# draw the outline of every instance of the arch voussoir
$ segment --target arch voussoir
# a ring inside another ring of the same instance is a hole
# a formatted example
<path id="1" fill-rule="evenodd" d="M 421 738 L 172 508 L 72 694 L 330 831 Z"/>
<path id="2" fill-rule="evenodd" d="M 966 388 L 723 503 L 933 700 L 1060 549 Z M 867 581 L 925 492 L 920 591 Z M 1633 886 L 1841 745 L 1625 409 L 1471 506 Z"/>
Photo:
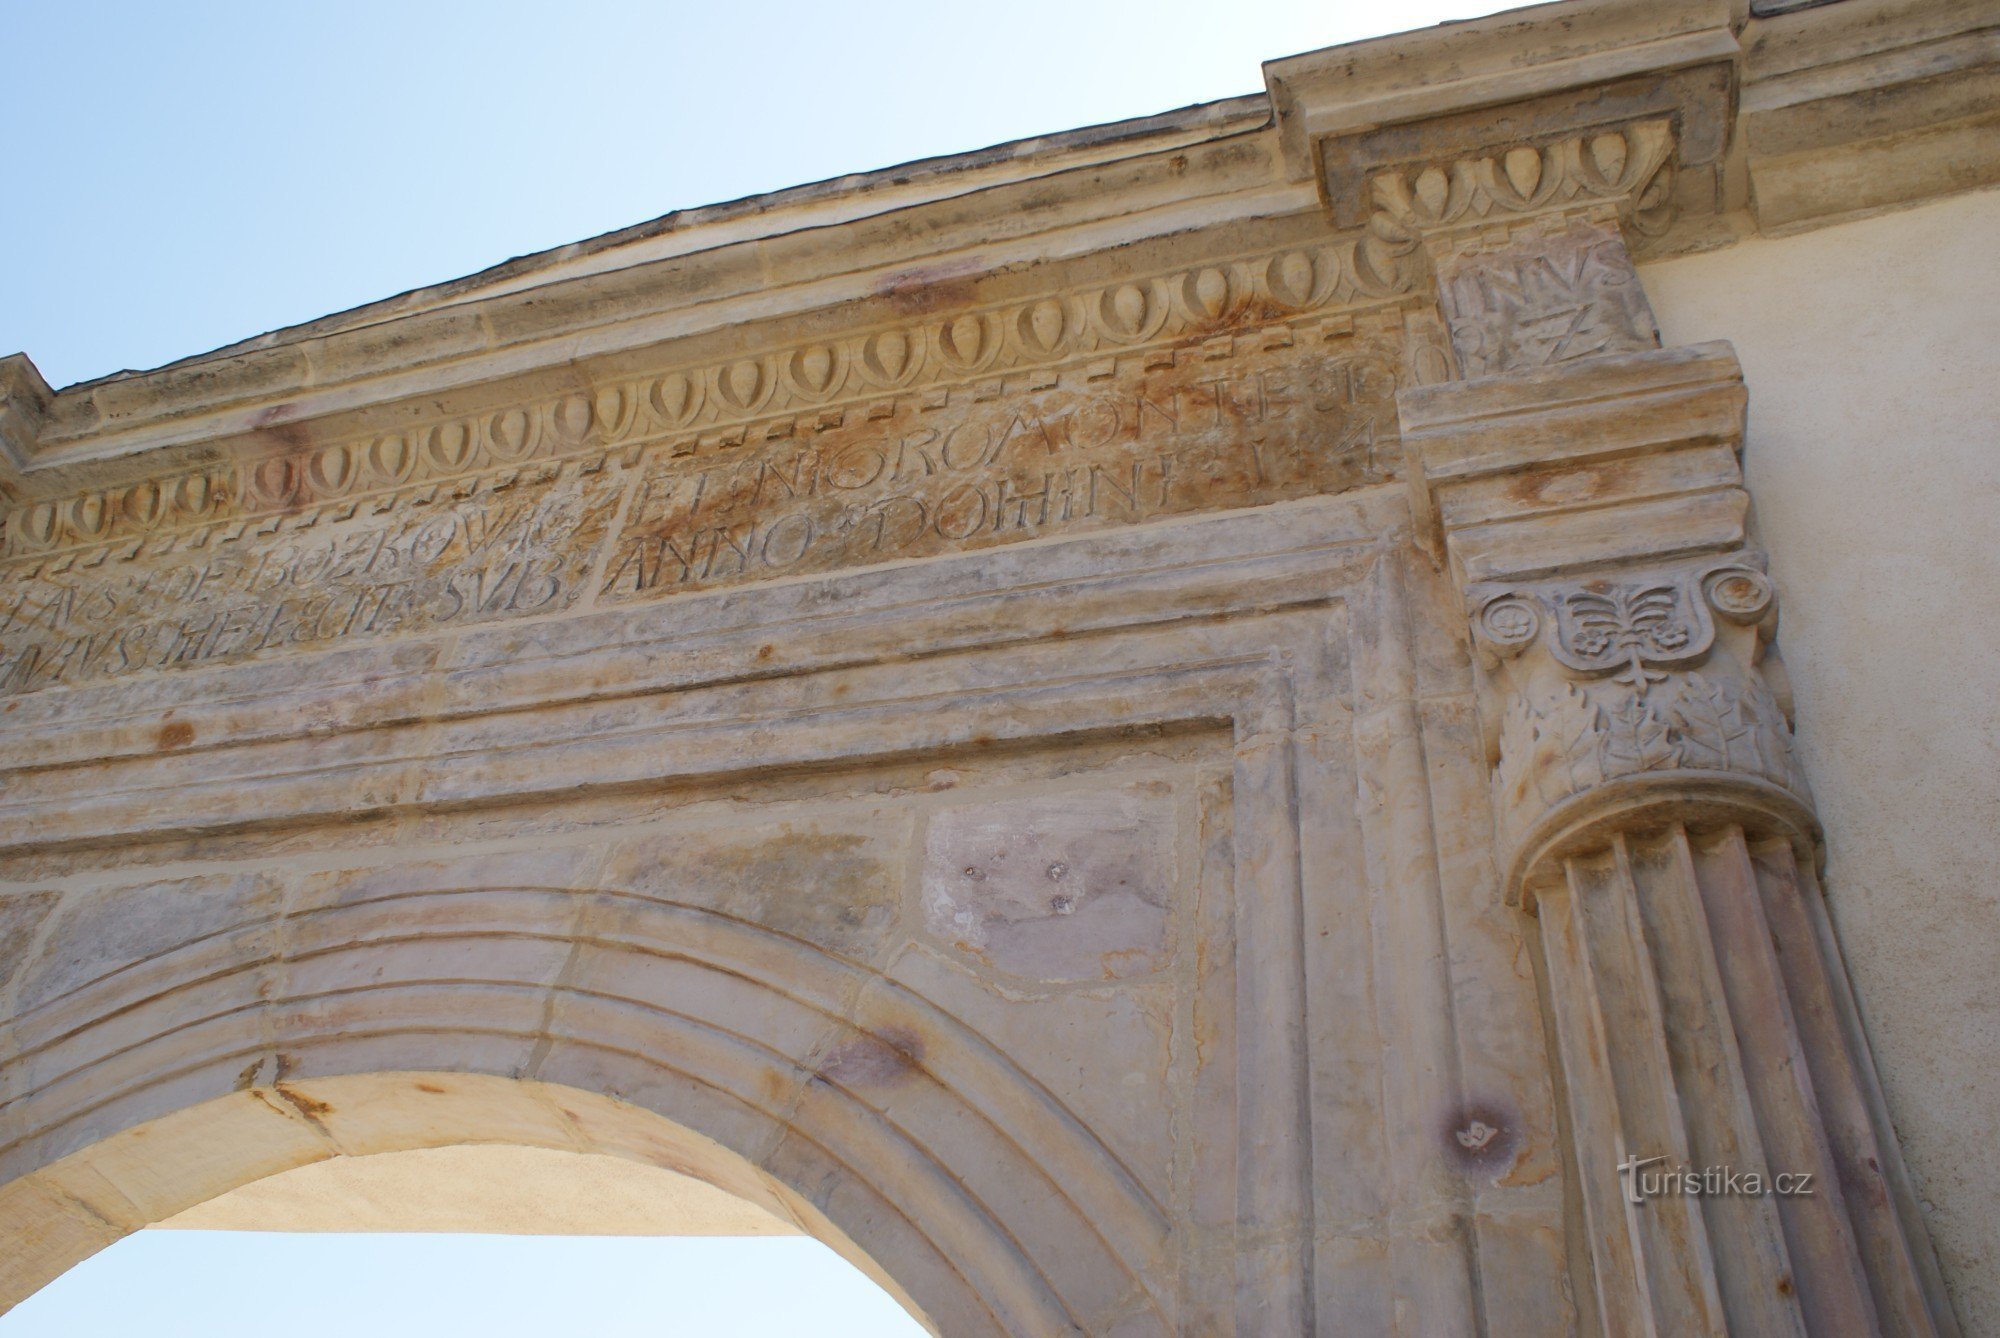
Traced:
<path id="1" fill-rule="evenodd" d="M 770 1204 L 866 1261 L 879 1249 L 898 1261 L 897 1288 L 926 1314 L 1002 1333 L 1094 1331 L 1119 1318 L 1164 1317 L 1140 1280 L 1162 1243 L 1151 1207 L 1127 1180 L 1076 1189 L 1117 1162 L 988 1042 L 945 1013 L 858 963 L 706 908 L 614 891 L 397 887 L 280 914 L 267 894 L 188 943 L 47 977 L 10 1025 L 0 1166 L 14 1173 L 0 1197 L 0 1233 L 32 1241 L 2 1275 L 13 1299 L 122 1234 L 256 1178 L 321 1159 L 480 1140 L 637 1156 L 705 1177 Z M 1082 1205 L 1118 1202 L 1109 1230 L 1140 1227 L 1116 1246 Z M 1040 1135 L 1069 1150 L 1042 1166 L 1025 1141 Z M 145 1168 L 169 1154 L 176 1170 L 164 1179 Z M 602 925 L 579 902 L 617 907 Z"/>

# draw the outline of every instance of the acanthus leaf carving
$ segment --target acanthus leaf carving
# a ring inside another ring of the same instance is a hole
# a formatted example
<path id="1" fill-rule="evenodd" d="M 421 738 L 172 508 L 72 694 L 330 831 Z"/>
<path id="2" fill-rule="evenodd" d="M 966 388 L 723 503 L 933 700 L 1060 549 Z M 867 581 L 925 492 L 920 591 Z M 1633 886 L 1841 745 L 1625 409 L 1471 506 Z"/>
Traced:
<path id="1" fill-rule="evenodd" d="M 1590 581 L 1488 595 L 1473 619 L 1493 692 L 1502 695 L 1494 747 L 1495 791 L 1503 827 L 1516 840 L 1565 803 L 1625 778 L 1676 773 L 1740 777 L 1774 786 L 1805 801 L 1807 787 L 1792 749 L 1790 723 L 1756 665 L 1775 600 L 1767 576 L 1738 560 L 1648 578 Z M 1725 639 L 1713 614 L 1733 630 Z"/>

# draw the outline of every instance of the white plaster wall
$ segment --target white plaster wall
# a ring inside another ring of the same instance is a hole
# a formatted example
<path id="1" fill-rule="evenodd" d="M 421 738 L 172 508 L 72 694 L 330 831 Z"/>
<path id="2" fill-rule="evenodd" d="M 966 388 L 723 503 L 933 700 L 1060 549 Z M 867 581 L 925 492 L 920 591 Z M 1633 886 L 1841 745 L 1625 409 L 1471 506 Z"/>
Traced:
<path id="1" fill-rule="evenodd" d="M 1738 350 L 1752 395 L 1745 463 L 1758 527 L 1782 595 L 1780 646 L 1794 686 L 1806 764 L 1830 838 L 1828 893 L 1893 1113 L 1967 1332 L 2000 1334 L 2000 957 L 2000 192 L 1988 191 L 1808 233 L 1645 267 L 1644 278 L 1668 345 L 1727 338 Z"/>

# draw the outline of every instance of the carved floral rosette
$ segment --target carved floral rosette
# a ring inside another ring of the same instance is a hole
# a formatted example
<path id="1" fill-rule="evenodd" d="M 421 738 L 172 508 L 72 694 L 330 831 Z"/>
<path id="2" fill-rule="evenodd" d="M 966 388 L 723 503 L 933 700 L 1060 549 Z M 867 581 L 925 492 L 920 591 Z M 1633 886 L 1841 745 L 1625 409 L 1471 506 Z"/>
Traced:
<path id="1" fill-rule="evenodd" d="M 1473 625 L 1493 703 L 1505 703 L 1486 715 L 1502 848 L 1507 852 L 1509 898 L 1532 906 L 1531 882 L 1546 863 L 1593 844 L 1611 830 L 1627 832 L 1666 822 L 1726 818 L 1754 829 L 1781 831 L 1807 850 L 1817 836 L 1810 795 L 1793 750 L 1788 710 L 1760 667 L 1776 619 L 1772 583 L 1749 554 L 1678 569 L 1476 592 Z"/>

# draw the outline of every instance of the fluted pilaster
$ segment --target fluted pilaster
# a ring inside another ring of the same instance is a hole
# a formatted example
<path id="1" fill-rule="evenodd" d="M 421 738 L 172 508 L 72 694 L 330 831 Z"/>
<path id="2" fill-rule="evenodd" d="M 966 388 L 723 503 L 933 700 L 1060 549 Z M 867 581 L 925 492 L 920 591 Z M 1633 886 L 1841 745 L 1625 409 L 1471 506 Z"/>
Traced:
<path id="1" fill-rule="evenodd" d="M 1920 1220 L 1907 1192 L 1815 877 L 1819 826 L 1794 749 L 1784 676 L 1773 652 L 1778 600 L 1762 554 L 1747 544 L 1739 457 L 1746 396 L 1733 352 L 1723 345 L 1606 354 L 1409 391 L 1399 398 L 1421 537 L 1450 568 L 1464 599 L 1480 670 L 1481 708 L 1506 897 L 1539 917 L 1545 989 L 1566 1094 L 1570 1163 L 1583 1203 L 1587 1270 L 1598 1325 L 1607 1333 L 1920 1334 L 1952 1331 Z M 1634 1164 L 1646 1171 L 1727 1168 L 1739 1177 L 1725 1195 L 1645 1194 Z M 1635 278 L 1610 286 L 1623 302 Z"/>

